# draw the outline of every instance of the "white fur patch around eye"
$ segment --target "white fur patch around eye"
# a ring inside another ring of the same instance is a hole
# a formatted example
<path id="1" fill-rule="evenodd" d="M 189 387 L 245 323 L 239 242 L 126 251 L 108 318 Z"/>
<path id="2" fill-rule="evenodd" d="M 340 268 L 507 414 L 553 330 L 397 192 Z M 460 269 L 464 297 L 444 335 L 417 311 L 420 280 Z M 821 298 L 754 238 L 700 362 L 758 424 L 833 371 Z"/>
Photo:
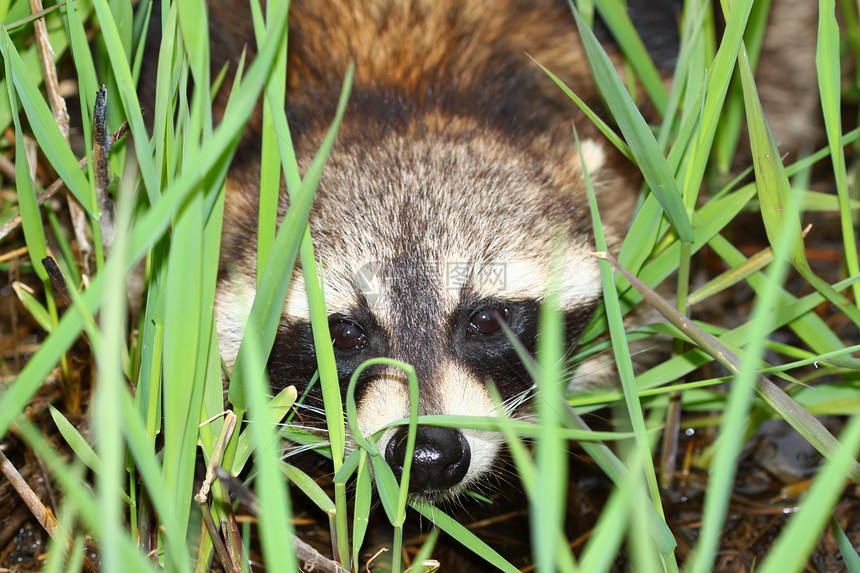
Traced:
<path id="1" fill-rule="evenodd" d="M 551 282 L 549 275 L 549 261 L 542 259 L 523 259 L 484 265 L 482 270 L 476 271 L 471 283 L 477 297 L 481 299 L 522 300 L 541 300 L 546 294 Z M 571 247 L 565 255 L 560 280 L 560 301 L 562 308 L 569 309 L 592 301 L 600 296 L 602 290 L 597 262 L 584 248 Z M 458 301 L 459 291 L 449 291 L 451 295 L 450 308 L 455 308 Z"/>
<path id="2" fill-rule="evenodd" d="M 560 303 L 563 309 L 572 309 L 580 305 L 590 303 L 602 295 L 602 285 L 597 260 L 584 249 L 575 249 L 568 252 L 565 258 L 560 287 Z"/>

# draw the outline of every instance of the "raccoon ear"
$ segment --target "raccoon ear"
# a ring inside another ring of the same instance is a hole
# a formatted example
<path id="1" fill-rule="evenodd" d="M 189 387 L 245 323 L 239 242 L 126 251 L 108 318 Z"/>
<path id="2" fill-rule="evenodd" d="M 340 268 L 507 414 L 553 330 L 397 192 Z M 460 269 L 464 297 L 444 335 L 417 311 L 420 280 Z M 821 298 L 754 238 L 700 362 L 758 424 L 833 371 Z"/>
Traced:
<path id="1" fill-rule="evenodd" d="M 591 139 L 587 139 L 582 141 L 580 146 L 582 158 L 585 164 L 590 176 L 592 176 L 600 171 L 603 167 L 606 161 L 606 152 L 603 145 Z M 575 156 L 573 160 L 579 160 Z"/>

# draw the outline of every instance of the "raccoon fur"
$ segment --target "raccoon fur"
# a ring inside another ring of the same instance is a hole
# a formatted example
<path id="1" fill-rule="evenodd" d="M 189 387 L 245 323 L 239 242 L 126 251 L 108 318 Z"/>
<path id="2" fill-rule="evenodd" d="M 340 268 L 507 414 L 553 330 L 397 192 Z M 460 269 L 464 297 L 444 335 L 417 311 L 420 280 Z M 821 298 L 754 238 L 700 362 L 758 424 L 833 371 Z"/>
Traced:
<path id="1" fill-rule="evenodd" d="M 349 106 L 321 178 L 309 220 L 316 253 L 325 276 L 325 297 L 340 382 L 344 390 L 357 367 L 371 357 L 389 357 L 411 364 L 417 371 L 420 415 L 499 416 L 487 386 L 491 379 L 503 397 L 508 415 L 525 415 L 534 385 L 500 325 L 503 320 L 531 353 L 535 350 L 539 307 L 550 281 L 558 280 L 569 344 L 574 345 L 600 299 L 601 290 L 582 170 L 573 142 L 570 121 L 584 134 L 583 155 L 602 198 L 608 236 L 616 238 L 632 208 L 634 181 L 609 165 L 618 162 L 607 148 L 593 139 L 593 128 L 525 52 L 561 75 L 580 95 L 595 101 L 596 96 L 568 6 L 554 0 L 497 2 L 432 0 L 318 1 L 293 1 L 290 12 L 287 109 L 299 166 L 306 170 L 330 123 L 348 62 L 355 61 L 355 76 Z M 223 276 L 217 293 L 216 316 L 221 353 L 229 365 L 235 358 L 255 291 L 258 166 L 251 151 L 234 163 L 229 178 L 223 242 Z M 411 493 L 426 498 L 449 497 L 482 481 L 492 470 L 504 441 L 500 433 L 420 425 L 418 430 L 410 482 Z M 303 390 L 317 368 L 301 267 L 295 270 L 267 370 L 275 391 L 291 384 Z M 376 367 L 363 371 L 357 390 L 358 426 L 365 437 L 410 414 L 406 374 L 397 368 Z M 240 54 L 238 47 L 254 36 L 232 6 L 212 3 L 209 11 L 218 31 L 212 53 Z M 399 479 L 403 463 L 406 428 L 398 425 L 384 431 L 376 444 Z M 323 407 L 317 386 L 304 400 L 311 419 Z M 550 277 L 551 254 L 563 245 L 562 273 L 555 280 Z M 282 216 L 289 202 L 284 191 L 279 209 Z M 258 115 L 249 128 L 252 133 L 260 125 Z"/>
<path id="2" fill-rule="evenodd" d="M 355 61 L 355 78 L 347 111 L 321 178 L 309 220 L 316 253 L 325 276 L 325 298 L 340 383 L 343 391 L 359 365 L 372 357 L 389 357 L 411 364 L 417 371 L 420 415 L 496 416 L 500 413 L 487 387 L 490 380 L 502 395 L 506 415 L 527 417 L 534 384 L 501 326 L 504 321 L 529 352 L 535 352 L 539 311 L 549 284 L 558 285 L 568 344 L 572 350 L 600 300 L 601 290 L 583 174 L 570 131 L 572 120 L 583 139 L 583 156 L 595 186 L 608 241 L 615 246 L 632 213 L 638 180 L 574 105 L 525 53 L 554 71 L 586 101 L 600 105 L 568 5 L 557 0 L 372 0 L 293 0 L 290 11 L 286 108 L 299 165 L 305 171 L 330 124 L 347 65 Z M 255 291 L 259 165 L 256 158 L 262 115 L 257 112 L 228 178 L 222 264 L 215 309 L 221 355 L 229 366 L 235 360 Z M 481 484 L 491 475 L 504 441 L 499 433 L 421 425 L 418 430 L 410 482 L 411 494 L 427 499 L 450 497 Z M 295 269 L 267 369 L 274 391 L 293 384 L 302 394 L 317 369 L 301 265 Z M 356 393 L 359 429 L 366 437 L 409 415 L 407 375 L 399 369 L 379 366 L 362 371 Z M 209 3 L 212 55 L 237 62 L 246 44 L 253 53 L 250 11 L 240 2 Z M 375 443 L 399 479 L 404 459 L 406 427 L 393 426 L 384 431 Z M 322 400 L 317 384 L 305 398 L 303 420 L 323 427 Z M 559 276 L 550 276 L 550 261 L 562 246 Z M 278 214 L 285 214 L 289 198 L 282 191 Z"/>

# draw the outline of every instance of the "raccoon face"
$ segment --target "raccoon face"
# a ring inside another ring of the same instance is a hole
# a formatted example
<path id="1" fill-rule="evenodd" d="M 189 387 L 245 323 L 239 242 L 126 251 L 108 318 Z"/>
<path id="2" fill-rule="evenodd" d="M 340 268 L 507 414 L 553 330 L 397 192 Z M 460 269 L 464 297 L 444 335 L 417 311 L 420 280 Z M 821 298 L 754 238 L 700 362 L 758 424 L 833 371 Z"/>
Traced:
<path id="1" fill-rule="evenodd" d="M 506 324 L 530 352 L 534 353 L 540 304 L 549 283 L 559 284 L 569 343 L 574 344 L 598 302 L 601 288 L 596 263 L 591 256 L 591 224 L 578 157 L 570 151 L 563 166 L 545 167 L 546 155 L 476 129 L 468 137 L 446 138 L 437 135 L 393 134 L 372 145 L 353 145 L 340 139 L 322 176 L 309 223 L 323 273 L 331 337 L 343 392 L 359 365 L 373 357 L 390 357 L 412 365 L 417 372 L 420 415 L 527 416 L 533 383 L 501 325 Z M 409 485 L 413 495 L 427 499 L 450 497 L 481 482 L 492 470 L 505 439 L 496 432 L 419 425 Z M 240 278 L 219 284 L 216 313 L 222 355 L 229 364 L 235 358 L 254 291 L 254 231 L 247 222 L 255 219 L 256 201 L 252 193 L 231 191 L 224 260 Z M 367 438 L 384 429 L 375 444 L 399 478 L 403 468 L 407 431 L 405 425 L 386 427 L 409 416 L 409 391 L 406 374 L 394 367 L 374 366 L 361 372 L 356 393 L 359 431 Z M 301 267 L 296 269 L 282 314 L 282 321 L 267 368 L 274 389 L 296 384 L 300 394 L 317 369 Z M 599 177 L 604 155 L 598 146 L 587 141 L 584 150 L 590 173 Z M 550 278 L 550 262 L 559 245 L 564 246 L 562 273 Z M 320 393 L 312 388 L 306 400 L 309 421 L 322 405 Z M 487 383 L 493 382 L 504 400 L 500 407 L 492 400 Z"/>

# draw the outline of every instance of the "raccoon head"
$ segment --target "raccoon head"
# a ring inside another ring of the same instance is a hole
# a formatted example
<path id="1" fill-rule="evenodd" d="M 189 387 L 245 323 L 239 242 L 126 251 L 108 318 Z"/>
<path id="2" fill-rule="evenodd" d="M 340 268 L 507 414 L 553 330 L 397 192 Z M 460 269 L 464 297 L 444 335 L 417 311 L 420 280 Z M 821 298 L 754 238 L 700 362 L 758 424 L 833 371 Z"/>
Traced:
<path id="1" fill-rule="evenodd" d="M 412 365 L 417 373 L 420 415 L 498 416 L 502 413 L 487 388 L 491 381 L 503 397 L 502 412 L 512 416 L 527 416 L 533 384 L 502 326 L 504 322 L 531 353 L 535 349 L 539 307 L 551 280 L 559 286 L 569 342 L 574 344 L 599 300 L 601 290 L 597 265 L 592 256 L 591 222 L 578 155 L 568 149 L 564 163 L 547 166 L 548 151 L 533 144 L 518 146 L 508 138 L 476 127 L 455 137 L 431 133 L 393 133 L 354 144 L 340 138 L 322 175 L 309 222 L 323 276 L 330 331 L 343 391 L 359 365 L 373 357 L 390 357 Z M 491 473 L 505 439 L 495 432 L 419 425 L 413 457 L 409 490 L 425 500 L 449 497 L 477 485 Z M 245 279 L 220 284 L 216 312 L 222 354 L 229 364 L 237 351 L 247 312 L 254 294 L 254 220 L 257 204 L 253 193 L 233 193 L 228 213 L 225 259 Z M 409 416 L 409 389 L 405 372 L 392 367 L 376 366 L 362 371 L 356 393 L 359 431 L 368 439 L 385 427 L 375 444 L 399 479 L 406 448 L 406 426 L 387 426 Z M 267 370 L 276 389 L 295 384 L 301 393 L 316 369 L 302 270 L 296 268 Z M 600 146 L 588 140 L 582 148 L 591 173 L 600 182 L 605 153 Z M 564 247 L 562 276 L 550 277 L 550 263 L 560 242 Z M 312 389 L 305 404 L 321 406 L 320 393 Z"/>

